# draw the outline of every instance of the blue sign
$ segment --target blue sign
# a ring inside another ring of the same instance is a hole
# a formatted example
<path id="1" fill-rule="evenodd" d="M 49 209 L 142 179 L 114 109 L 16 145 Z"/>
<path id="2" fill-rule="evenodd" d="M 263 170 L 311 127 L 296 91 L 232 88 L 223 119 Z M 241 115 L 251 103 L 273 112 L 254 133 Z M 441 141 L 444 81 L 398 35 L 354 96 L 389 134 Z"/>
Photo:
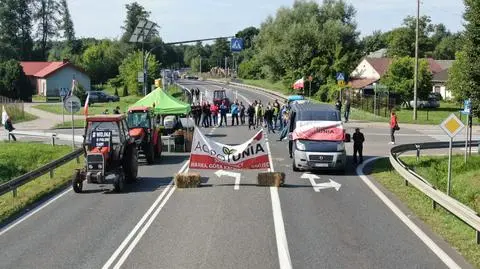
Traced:
<path id="1" fill-rule="evenodd" d="M 232 38 L 231 41 L 231 51 L 234 52 L 238 52 L 242 51 L 244 47 L 243 40 L 244 39 L 236 38 Z"/>
<path id="2" fill-rule="evenodd" d="M 463 113 L 466 114 L 470 114 L 471 112 L 471 101 L 470 99 L 466 99 L 465 101 L 464 99 L 464 108 Z"/>
<path id="3" fill-rule="evenodd" d="M 336 77 L 337 81 L 345 81 L 345 74 L 340 72 L 338 72 Z"/>

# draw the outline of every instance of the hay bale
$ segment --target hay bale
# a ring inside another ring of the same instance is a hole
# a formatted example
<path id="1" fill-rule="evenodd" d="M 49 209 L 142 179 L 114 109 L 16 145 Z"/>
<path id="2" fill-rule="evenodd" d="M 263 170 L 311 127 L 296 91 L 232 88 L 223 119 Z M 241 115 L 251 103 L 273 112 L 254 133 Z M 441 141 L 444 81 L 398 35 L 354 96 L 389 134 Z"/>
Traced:
<path id="1" fill-rule="evenodd" d="M 285 173 L 281 172 L 268 172 L 264 173 L 259 173 L 257 178 L 258 180 L 258 185 L 263 186 L 272 186 L 279 187 L 284 184 L 285 178 Z"/>
<path id="2" fill-rule="evenodd" d="M 180 174 L 175 174 L 174 181 L 175 179 L 175 184 L 177 188 L 195 188 L 199 186 L 201 182 L 201 178 L 199 173 L 182 173 Z"/>

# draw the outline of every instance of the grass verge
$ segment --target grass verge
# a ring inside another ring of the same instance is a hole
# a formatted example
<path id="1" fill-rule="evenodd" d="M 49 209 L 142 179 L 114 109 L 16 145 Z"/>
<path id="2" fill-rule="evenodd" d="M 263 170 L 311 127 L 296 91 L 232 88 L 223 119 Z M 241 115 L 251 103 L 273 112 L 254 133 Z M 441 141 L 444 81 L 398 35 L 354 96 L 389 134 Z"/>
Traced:
<path id="1" fill-rule="evenodd" d="M 68 129 L 72 128 L 72 121 L 65 121 L 64 123 L 60 123 L 54 126 L 52 129 Z M 79 129 L 83 129 L 85 126 L 85 120 L 82 119 L 81 121 L 80 119 L 74 121 L 74 127 Z"/>
<path id="2" fill-rule="evenodd" d="M 90 105 L 88 111 L 90 115 L 97 114 L 102 114 L 107 108 L 110 114 L 118 105 L 123 112 L 127 111 L 128 107 L 136 102 L 142 98 L 139 96 L 127 96 L 125 97 L 121 97 L 119 102 L 101 103 L 97 103 Z M 34 106 L 35 108 L 46 111 L 52 113 L 62 115 L 63 105 L 56 103 L 54 104 L 42 104 Z M 84 111 L 83 106 L 78 113 L 74 113 L 77 115 L 83 115 Z M 66 110 L 64 114 L 69 114 Z"/>
<path id="3" fill-rule="evenodd" d="M 53 146 L 45 144 L 27 143 L 22 143 L 16 142 L 14 143 L 0 143 L 2 150 L 0 153 L 0 182 L 4 182 L 10 179 L 21 175 L 37 168 L 63 156 L 70 152 L 71 148 L 67 146 Z M 21 211 L 26 207 L 34 203 L 39 199 L 53 191 L 57 190 L 63 186 L 70 180 L 73 174 L 73 170 L 81 166 L 81 164 L 77 164 L 76 159 L 55 170 L 53 179 L 48 174 L 28 183 L 17 189 L 17 196 L 13 198 L 12 191 L 0 196 L 0 223 L 17 213 Z"/>
<path id="4" fill-rule="evenodd" d="M 411 210 L 437 234 L 449 243 L 473 265 L 480 269 L 480 252 L 476 243 L 474 230 L 463 222 L 439 206 L 435 211 L 432 207 L 432 200 L 412 186 L 405 186 L 404 180 L 392 167 L 388 159 L 387 158 L 376 161 L 371 176 L 391 192 Z M 461 183 L 462 175 L 461 166 L 455 165 L 452 173 L 454 180 L 453 186 L 457 186 L 464 185 Z M 422 166 L 426 166 L 430 164 L 428 160 L 435 159 L 435 157 L 423 157 L 421 160 Z M 401 158 L 407 163 L 416 162 L 415 158 Z M 432 175 L 427 177 L 433 185 Z M 471 171 L 464 173 L 465 179 Z M 422 169 L 417 169 L 420 173 Z M 446 163 L 442 164 L 446 167 Z"/>
<path id="5" fill-rule="evenodd" d="M 5 104 L 1 106 L 3 106 L 7 112 L 7 113 L 12 120 L 13 125 L 15 126 L 16 122 L 17 123 L 34 120 L 38 118 L 36 116 L 24 111 L 23 107 L 22 109 L 22 104 Z M 0 115 L 3 111 L 1 107 L 0 106 Z M 2 126 L 1 123 L 0 121 L 0 126 Z"/>

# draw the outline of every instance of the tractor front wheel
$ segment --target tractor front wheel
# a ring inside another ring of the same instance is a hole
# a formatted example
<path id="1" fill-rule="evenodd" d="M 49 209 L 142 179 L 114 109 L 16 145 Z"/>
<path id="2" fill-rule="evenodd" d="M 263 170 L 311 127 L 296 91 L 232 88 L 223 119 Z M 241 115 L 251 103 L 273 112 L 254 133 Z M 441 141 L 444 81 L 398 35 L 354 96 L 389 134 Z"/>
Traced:
<path id="1" fill-rule="evenodd" d="M 123 172 L 120 172 L 118 176 L 119 177 L 116 177 L 113 183 L 115 192 L 119 193 L 124 191 L 125 187 L 125 176 Z"/>
<path id="2" fill-rule="evenodd" d="M 127 149 L 126 155 L 124 157 L 123 164 L 123 168 L 125 175 L 126 181 L 129 183 L 133 182 L 137 179 L 138 169 L 138 151 L 135 145 L 129 145 Z"/>
<path id="3" fill-rule="evenodd" d="M 74 192 L 79 193 L 81 193 L 83 188 L 83 180 L 81 177 L 81 173 L 78 169 L 74 174 L 72 180 L 72 185 Z"/>

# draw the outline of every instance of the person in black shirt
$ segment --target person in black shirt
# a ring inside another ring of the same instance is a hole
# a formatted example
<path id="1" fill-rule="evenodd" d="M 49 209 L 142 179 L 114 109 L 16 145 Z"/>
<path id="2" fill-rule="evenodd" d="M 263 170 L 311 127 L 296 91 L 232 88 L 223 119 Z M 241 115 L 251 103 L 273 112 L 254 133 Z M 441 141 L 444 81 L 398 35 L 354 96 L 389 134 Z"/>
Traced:
<path id="1" fill-rule="evenodd" d="M 361 164 L 363 161 L 363 144 L 365 140 L 363 133 L 361 133 L 359 128 L 357 128 L 356 127 L 355 132 L 353 135 L 353 141 L 354 143 L 353 148 L 354 146 L 353 161 L 355 165 L 357 162 L 357 152 L 359 156 L 359 163 Z"/>
<path id="2" fill-rule="evenodd" d="M 269 104 L 265 112 L 265 120 L 267 124 L 268 133 L 270 133 L 270 130 L 273 133 L 275 133 L 275 131 L 273 127 L 273 119 L 274 113 L 273 109 Z"/>
<path id="3" fill-rule="evenodd" d="M 121 114 L 120 111 L 120 107 L 118 106 L 113 110 L 113 114 Z"/>
<path id="4" fill-rule="evenodd" d="M 242 125 L 246 124 L 245 123 L 245 111 L 246 109 L 244 105 L 243 106 L 243 102 L 240 102 L 240 108 L 239 106 L 240 114 L 240 120 Z"/>
<path id="5" fill-rule="evenodd" d="M 255 115 L 255 109 L 252 104 L 250 104 L 247 110 L 248 120 L 248 124 L 249 130 L 251 130 L 252 125 L 254 130 L 256 128 L 255 125 L 254 121 Z"/>

